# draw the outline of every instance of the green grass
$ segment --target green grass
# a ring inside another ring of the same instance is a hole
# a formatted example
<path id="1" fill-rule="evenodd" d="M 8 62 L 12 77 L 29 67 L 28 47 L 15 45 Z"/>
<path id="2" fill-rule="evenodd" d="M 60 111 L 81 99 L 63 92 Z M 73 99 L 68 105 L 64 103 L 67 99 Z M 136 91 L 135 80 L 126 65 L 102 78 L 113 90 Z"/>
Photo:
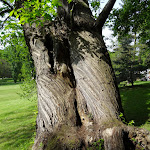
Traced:
<path id="1" fill-rule="evenodd" d="M 135 124 L 135 126 L 138 126 L 146 129 L 150 131 L 150 81 L 141 82 L 135 82 L 134 87 L 129 86 L 122 88 L 120 88 L 120 92 L 122 101 L 123 108 L 124 110 L 125 116 L 128 122 L 131 120 L 134 120 Z"/>
<path id="2" fill-rule="evenodd" d="M 20 90 L 19 84 L 12 84 L 12 82 L 11 81 L 9 86 L 7 81 L 7 84 L 3 85 L 0 86 L 0 150 L 23 150 L 21 149 L 27 150 L 33 140 L 34 135 L 35 131 L 35 117 L 34 113 L 36 110 L 36 101 L 31 101 L 23 99 L 16 93 L 21 91 Z"/>

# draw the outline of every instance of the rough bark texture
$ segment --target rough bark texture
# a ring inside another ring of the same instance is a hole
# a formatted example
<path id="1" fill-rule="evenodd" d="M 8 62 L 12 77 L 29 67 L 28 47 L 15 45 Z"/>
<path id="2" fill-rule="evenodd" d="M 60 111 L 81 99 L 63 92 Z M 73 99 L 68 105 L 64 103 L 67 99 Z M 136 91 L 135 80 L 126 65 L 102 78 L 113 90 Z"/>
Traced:
<path id="1" fill-rule="evenodd" d="M 36 70 L 36 79 L 38 94 L 38 105 L 37 128 L 37 133 L 35 143 L 33 147 L 34 150 L 41 149 L 53 150 L 60 149 L 88 149 L 86 148 L 96 149 L 92 143 L 97 141 L 102 138 L 104 141 L 104 146 L 106 150 L 113 150 L 136 149 L 138 144 L 139 149 L 143 147 L 147 149 L 150 141 L 150 137 L 148 132 L 141 129 L 130 128 L 121 123 L 119 115 L 122 110 L 119 93 L 115 81 L 115 76 L 113 71 L 108 53 L 101 34 L 102 25 L 95 21 L 89 8 L 87 1 L 80 0 L 71 2 L 70 4 L 63 0 L 63 7 L 58 8 L 58 17 L 52 22 L 46 21 L 42 27 L 38 27 L 33 23 L 31 27 L 27 24 L 24 25 L 24 32 L 26 40 L 33 58 Z M 105 8 L 104 8 L 107 13 L 106 18 L 107 17 L 115 1 L 114 0 L 110 0 Z M 140 130 L 143 134 L 140 139 L 138 139 Z M 104 17 L 102 20 L 107 20 Z M 131 140 L 133 137 L 135 141 Z"/>

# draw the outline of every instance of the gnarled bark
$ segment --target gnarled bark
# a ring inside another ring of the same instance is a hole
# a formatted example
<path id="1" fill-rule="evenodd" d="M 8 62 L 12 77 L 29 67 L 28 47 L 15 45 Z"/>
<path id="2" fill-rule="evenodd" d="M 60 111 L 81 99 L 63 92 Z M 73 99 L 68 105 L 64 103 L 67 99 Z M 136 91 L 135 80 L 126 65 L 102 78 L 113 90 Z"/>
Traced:
<path id="1" fill-rule="evenodd" d="M 58 12 L 58 18 L 51 22 L 47 21 L 42 27 L 38 27 L 33 23 L 31 27 L 27 24 L 24 25 L 24 31 L 27 43 L 30 49 L 36 70 L 36 79 L 38 94 L 38 105 L 37 128 L 37 133 L 35 143 L 33 147 L 34 150 L 41 149 L 86 149 L 89 147 L 94 149 L 92 143 L 102 138 L 104 139 L 104 149 L 111 150 L 135 149 L 139 142 L 132 142 L 132 138 L 137 138 L 139 130 L 125 126 L 120 120 L 119 115 L 122 110 L 118 89 L 116 85 L 115 78 L 110 59 L 99 28 L 101 25 L 93 19 L 92 14 L 89 8 L 87 1 L 80 0 L 78 1 L 74 1 L 69 4 L 64 0 L 63 5 Z M 140 144 L 145 146 L 145 150 L 150 141 L 149 136 L 147 131 L 143 131 L 144 135 L 147 139 L 144 144 L 141 143 L 145 141 L 142 139 Z M 113 0 L 110 0 L 105 9 L 109 15 L 109 13 L 112 7 Z M 100 17 L 105 21 L 108 15 Z"/>

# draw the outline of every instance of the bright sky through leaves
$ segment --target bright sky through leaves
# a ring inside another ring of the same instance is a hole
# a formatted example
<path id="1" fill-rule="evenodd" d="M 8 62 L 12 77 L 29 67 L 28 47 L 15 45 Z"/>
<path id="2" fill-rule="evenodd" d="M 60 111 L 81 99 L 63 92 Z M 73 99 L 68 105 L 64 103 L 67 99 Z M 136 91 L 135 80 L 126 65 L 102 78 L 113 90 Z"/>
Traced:
<path id="1" fill-rule="evenodd" d="M 103 31 L 103 35 L 105 36 L 107 40 L 105 40 L 106 44 L 108 47 L 109 50 L 109 46 L 112 45 L 111 41 L 112 37 L 114 41 L 114 37 L 112 35 L 112 31 L 110 30 L 106 27 Z M 120 8 L 121 7 L 120 2 L 121 4 L 121 0 L 117 0 L 114 6 L 114 8 Z M 109 0 L 101 0 L 102 4 L 101 2 L 101 8 L 103 8 L 108 1 Z M 0 49 L 3 49 L 3 46 L 0 42 Z M 0 8 L 2 6 L 2 2 L 0 2 Z M 108 39 L 109 37 L 109 41 Z"/>

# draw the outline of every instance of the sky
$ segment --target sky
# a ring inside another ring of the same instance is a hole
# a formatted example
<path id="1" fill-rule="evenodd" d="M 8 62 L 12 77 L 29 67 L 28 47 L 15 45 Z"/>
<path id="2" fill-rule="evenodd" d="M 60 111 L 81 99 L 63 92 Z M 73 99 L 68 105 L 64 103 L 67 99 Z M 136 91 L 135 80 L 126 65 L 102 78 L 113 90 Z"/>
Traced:
<path id="1" fill-rule="evenodd" d="M 117 42 L 117 39 L 114 37 L 113 37 L 112 33 L 113 35 L 113 31 L 111 30 L 107 27 L 105 27 L 102 32 L 103 36 L 105 36 L 105 39 L 104 40 L 108 50 L 110 51 L 114 51 L 113 50 L 112 44 L 113 46 L 112 41 Z M 115 9 L 120 8 L 121 8 L 121 4 L 122 4 L 121 0 L 116 0 L 116 2 L 113 8 L 117 8 Z M 108 1 L 104 0 L 105 1 L 107 2 Z M 105 5 L 104 3 L 103 5 Z"/>
<path id="2" fill-rule="evenodd" d="M 106 26 L 103 30 L 102 34 L 105 36 L 105 42 L 107 47 L 109 51 L 112 51 L 114 49 L 110 48 L 112 46 L 112 42 L 110 41 L 114 40 L 112 41 L 117 41 L 115 40 L 117 39 L 112 36 L 113 32 L 107 27 Z M 120 3 L 121 5 L 121 0 L 116 0 L 116 2 L 114 6 L 114 8 L 120 8 L 121 7 Z M 101 0 L 102 4 L 101 2 L 101 8 L 103 8 L 108 1 L 109 0 Z M 3 47 L 0 42 L 0 49 L 3 49 Z M 0 7 L 2 5 L 1 1 L 0 3 Z"/>

